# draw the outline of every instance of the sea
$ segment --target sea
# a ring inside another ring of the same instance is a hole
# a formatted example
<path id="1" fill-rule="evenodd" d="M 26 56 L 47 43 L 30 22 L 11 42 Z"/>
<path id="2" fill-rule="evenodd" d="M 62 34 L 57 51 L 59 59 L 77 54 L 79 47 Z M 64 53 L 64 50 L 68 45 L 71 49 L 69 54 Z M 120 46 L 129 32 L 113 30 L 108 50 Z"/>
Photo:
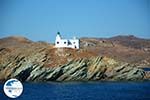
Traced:
<path id="1" fill-rule="evenodd" d="M 150 81 L 145 81 L 143 82 L 63 82 L 59 83 L 61 82 L 38 83 L 23 83 L 23 88 L 24 88 L 23 92 L 21 96 L 15 99 L 8 98 L 4 93 L 3 90 L 3 83 L 0 83 L 0 100 L 150 100 Z"/>

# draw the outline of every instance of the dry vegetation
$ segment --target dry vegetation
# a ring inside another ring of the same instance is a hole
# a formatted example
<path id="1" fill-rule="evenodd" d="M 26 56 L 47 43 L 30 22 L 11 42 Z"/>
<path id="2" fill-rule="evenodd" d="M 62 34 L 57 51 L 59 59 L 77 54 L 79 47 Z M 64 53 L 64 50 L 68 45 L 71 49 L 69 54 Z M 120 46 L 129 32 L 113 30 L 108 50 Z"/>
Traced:
<path id="1" fill-rule="evenodd" d="M 9 59 L 6 58 L 8 58 L 15 57 L 19 55 L 28 56 L 32 53 L 33 54 L 39 53 L 41 54 L 43 53 L 46 57 L 46 61 L 45 65 L 46 67 L 53 66 L 58 66 L 66 63 L 72 60 L 78 59 L 81 58 L 86 58 L 98 56 L 104 56 L 113 58 L 120 61 L 136 64 L 140 66 L 150 66 L 150 40 L 146 40 L 137 38 L 132 36 L 121 36 L 116 37 L 107 39 L 93 38 L 84 38 L 80 39 L 81 43 L 81 49 L 78 50 L 65 48 L 55 48 L 54 45 L 48 43 L 42 42 L 33 42 L 25 38 L 21 37 L 9 37 L 1 39 L 0 40 L 0 62 L 2 62 Z"/>

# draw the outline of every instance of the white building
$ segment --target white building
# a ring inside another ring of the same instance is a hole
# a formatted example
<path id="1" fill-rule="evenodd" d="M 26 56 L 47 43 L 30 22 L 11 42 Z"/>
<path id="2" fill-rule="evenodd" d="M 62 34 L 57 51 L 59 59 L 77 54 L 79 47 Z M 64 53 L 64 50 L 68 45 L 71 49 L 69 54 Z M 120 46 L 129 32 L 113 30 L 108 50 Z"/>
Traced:
<path id="1" fill-rule="evenodd" d="M 55 42 L 55 47 L 60 48 L 67 47 L 65 48 L 70 48 L 79 49 L 79 39 L 76 39 L 75 37 L 72 39 L 62 39 L 62 38 L 59 32 L 58 31 Z"/>

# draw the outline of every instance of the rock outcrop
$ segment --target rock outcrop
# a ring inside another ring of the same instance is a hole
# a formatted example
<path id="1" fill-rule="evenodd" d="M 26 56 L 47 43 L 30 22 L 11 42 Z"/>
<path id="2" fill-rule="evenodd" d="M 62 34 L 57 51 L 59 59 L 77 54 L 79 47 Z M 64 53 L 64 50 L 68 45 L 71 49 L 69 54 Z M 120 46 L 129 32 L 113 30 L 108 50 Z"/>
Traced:
<path id="1" fill-rule="evenodd" d="M 45 81 L 95 81 L 110 80 L 114 81 L 123 80 L 143 80 L 145 76 L 145 72 L 141 69 L 136 66 L 137 65 L 127 63 L 107 57 L 103 55 L 98 54 L 96 50 L 92 50 L 92 51 L 83 48 L 79 50 L 69 49 L 65 48 L 61 49 L 54 48 L 53 45 L 43 42 L 34 42 L 27 40 L 24 38 L 18 39 L 18 37 L 16 38 L 9 38 L 0 40 L 0 81 L 4 81 L 10 78 L 16 78 L 22 81 L 32 81 L 36 82 Z"/>
<path id="2" fill-rule="evenodd" d="M 63 65 L 55 67 L 50 67 L 48 68 L 44 67 L 43 59 L 44 60 L 45 59 L 44 56 L 39 56 L 38 59 L 32 59 L 18 56 L 13 59 L 15 60 L 10 61 L 5 64 L 0 64 L 0 80 L 6 80 L 10 78 L 16 78 L 22 81 L 33 81 L 37 82 L 42 81 L 84 81 L 107 80 L 142 80 L 144 76 L 144 71 L 133 66 L 129 64 L 122 64 L 117 62 L 112 59 L 111 59 L 104 57 L 97 57 L 88 59 L 86 58 L 82 58 L 77 60 L 73 60 Z"/>

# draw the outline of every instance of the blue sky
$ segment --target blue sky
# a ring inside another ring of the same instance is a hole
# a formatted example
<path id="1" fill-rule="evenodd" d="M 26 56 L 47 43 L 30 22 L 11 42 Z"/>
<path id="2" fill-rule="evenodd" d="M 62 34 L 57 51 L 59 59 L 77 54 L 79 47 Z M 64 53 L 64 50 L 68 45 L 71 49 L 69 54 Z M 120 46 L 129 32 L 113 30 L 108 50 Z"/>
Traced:
<path id="1" fill-rule="evenodd" d="M 0 0 L 0 37 L 15 35 L 24 36 L 34 41 L 41 41 L 54 42 L 55 36 L 58 31 L 64 36 L 62 37 L 70 38 L 74 36 L 81 37 L 110 37 L 118 35 L 129 35 L 129 34 L 145 38 L 150 38 L 150 0 Z"/>

